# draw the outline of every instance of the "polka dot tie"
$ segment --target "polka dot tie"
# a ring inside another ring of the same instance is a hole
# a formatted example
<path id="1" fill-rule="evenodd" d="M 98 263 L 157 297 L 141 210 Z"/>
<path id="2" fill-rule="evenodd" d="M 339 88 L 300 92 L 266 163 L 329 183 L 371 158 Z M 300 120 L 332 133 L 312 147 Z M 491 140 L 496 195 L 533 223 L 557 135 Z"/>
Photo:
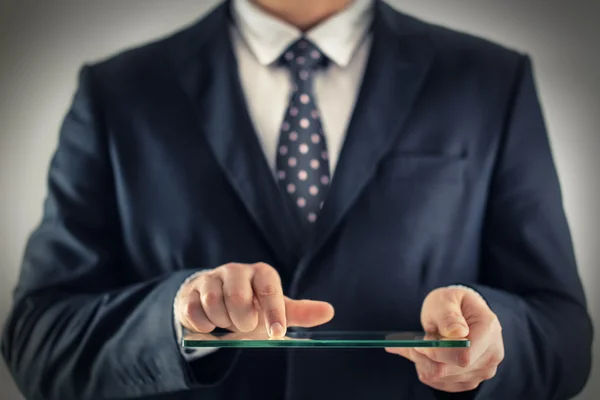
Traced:
<path id="1" fill-rule="evenodd" d="M 326 140 L 323 131 L 318 109 L 314 98 L 313 87 L 313 77 L 316 70 L 326 65 L 327 60 L 316 46 L 303 38 L 294 43 L 282 56 L 280 63 L 289 69 L 292 78 L 293 92 L 281 126 L 277 158 L 276 162 L 278 183 L 282 190 L 291 197 L 293 204 L 307 230 L 316 222 L 330 183 L 330 173 Z"/>

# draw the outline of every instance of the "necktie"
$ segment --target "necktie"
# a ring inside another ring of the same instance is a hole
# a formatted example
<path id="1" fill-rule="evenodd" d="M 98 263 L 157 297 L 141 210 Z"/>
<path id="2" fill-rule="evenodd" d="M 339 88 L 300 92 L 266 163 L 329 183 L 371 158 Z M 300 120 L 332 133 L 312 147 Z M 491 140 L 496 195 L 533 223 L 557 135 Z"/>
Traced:
<path id="1" fill-rule="evenodd" d="M 281 126 L 276 164 L 277 168 L 277 177 L 280 188 L 290 197 L 307 232 L 316 221 L 326 195 L 330 180 L 330 173 L 326 141 L 323 131 L 318 109 L 315 100 L 313 88 L 313 77 L 318 68 L 326 66 L 327 60 L 319 49 L 307 40 L 303 38 L 293 44 L 282 56 L 280 62 L 289 69 L 294 89 Z"/>

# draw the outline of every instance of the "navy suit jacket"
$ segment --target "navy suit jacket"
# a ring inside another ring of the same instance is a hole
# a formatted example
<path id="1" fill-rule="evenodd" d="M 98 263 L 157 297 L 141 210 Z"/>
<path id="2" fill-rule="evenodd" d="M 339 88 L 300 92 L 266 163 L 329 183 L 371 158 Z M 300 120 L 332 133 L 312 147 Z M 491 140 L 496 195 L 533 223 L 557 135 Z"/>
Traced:
<path id="1" fill-rule="evenodd" d="M 2 351 L 21 390 L 31 399 L 71 400 L 117 398 L 221 400 L 228 399 L 433 399 L 443 395 L 420 383 L 411 362 L 380 350 L 222 350 L 190 364 L 182 358 L 173 327 L 172 302 L 182 281 L 193 271 L 232 262 L 266 262 L 278 268 L 286 296 L 324 300 L 334 305 L 337 314 L 324 330 L 419 330 L 421 302 L 431 290 L 450 284 L 468 284 L 483 295 L 502 323 L 506 356 L 495 377 L 473 392 L 448 396 L 457 399 L 566 399 L 582 389 L 589 374 L 592 331 L 561 199 L 561 194 L 528 57 L 489 42 L 412 19 L 377 1 L 372 51 L 331 189 L 311 240 L 301 241 L 300 227 L 274 181 L 247 112 L 228 31 L 229 9 L 226 2 L 196 24 L 169 37 L 84 68 L 51 165 L 43 219 L 28 242 L 13 308 L 3 338 Z"/>

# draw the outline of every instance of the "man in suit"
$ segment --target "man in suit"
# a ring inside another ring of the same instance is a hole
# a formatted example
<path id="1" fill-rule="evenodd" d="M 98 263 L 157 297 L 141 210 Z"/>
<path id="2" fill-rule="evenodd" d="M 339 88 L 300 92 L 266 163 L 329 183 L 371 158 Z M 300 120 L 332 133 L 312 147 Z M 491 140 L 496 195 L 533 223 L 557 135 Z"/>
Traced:
<path id="1" fill-rule="evenodd" d="M 166 38 L 82 69 L 78 91 L 63 126 L 50 170 L 43 220 L 28 242 L 13 308 L 3 338 L 2 351 L 22 392 L 30 399 L 439 399 L 566 399 L 581 391 L 589 375 L 592 328 L 574 258 L 559 186 L 528 57 L 489 42 L 407 17 L 378 0 L 231 0 L 219 6 L 197 24 Z M 378 349 L 321 351 L 213 349 L 188 353 L 178 343 L 184 330 L 210 332 L 217 328 L 282 336 L 291 325 L 332 330 L 419 330 L 472 340 L 469 350 Z"/>

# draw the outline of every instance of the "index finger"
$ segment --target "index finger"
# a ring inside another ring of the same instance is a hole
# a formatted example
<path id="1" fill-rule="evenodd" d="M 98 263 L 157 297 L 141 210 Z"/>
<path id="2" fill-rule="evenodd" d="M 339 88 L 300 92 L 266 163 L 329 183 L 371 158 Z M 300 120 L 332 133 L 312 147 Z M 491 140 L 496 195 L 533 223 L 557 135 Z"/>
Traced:
<path id="1" fill-rule="evenodd" d="M 256 264 L 254 267 L 255 272 L 252 280 L 252 285 L 254 293 L 263 314 L 268 334 L 272 337 L 283 337 L 286 332 L 286 323 L 285 302 L 283 292 L 279 275 L 274 268 L 266 264 Z"/>

